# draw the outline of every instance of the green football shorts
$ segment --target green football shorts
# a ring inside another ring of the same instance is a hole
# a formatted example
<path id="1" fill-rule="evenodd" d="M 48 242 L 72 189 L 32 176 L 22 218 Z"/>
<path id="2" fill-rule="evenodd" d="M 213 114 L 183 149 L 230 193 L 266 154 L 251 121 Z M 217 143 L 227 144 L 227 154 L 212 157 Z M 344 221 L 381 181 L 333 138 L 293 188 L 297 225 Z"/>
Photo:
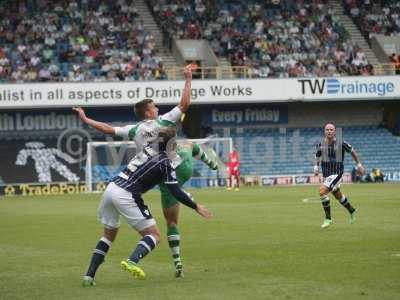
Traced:
<path id="1" fill-rule="evenodd" d="M 185 182 L 186 182 L 191 178 L 193 170 L 192 167 L 192 163 L 186 163 L 185 160 L 182 164 L 177 167 L 176 172 L 178 182 L 179 186 L 183 186 Z M 161 194 L 162 207 L 163 209 L 171 207 L 179 202 L 174 196 L 173 197 L 164 183 L 160 183 L 159 186 Z"/>

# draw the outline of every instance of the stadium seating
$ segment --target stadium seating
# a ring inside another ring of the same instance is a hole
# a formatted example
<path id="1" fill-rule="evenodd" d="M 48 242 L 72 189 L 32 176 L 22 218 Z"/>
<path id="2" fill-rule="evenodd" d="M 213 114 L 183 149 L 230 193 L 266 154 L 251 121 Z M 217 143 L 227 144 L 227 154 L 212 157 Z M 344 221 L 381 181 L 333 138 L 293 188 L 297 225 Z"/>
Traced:
<path id="1" fill-rule="evenodd" d="M 362 0 L 345 0 L 344 3 L 346 10 L 356 23 L 363 34 L 368 39 L 375 34 L 382 34 L 388 36 L 400 36 L 400 20 L 399 16 L 400 12 L 400 2 L 396 0 L 366 1 Z"/>
<path id="2" fill-rule="evenodd" d="M 9 16 L 0 20 L 0 82 L 71 81 L 115 80 L 143 80 L 162 79 L 166 78 L 162 60 L 154 46 L 154 38 L 144 27 L 133 1 L 111 1 L 107 0 L 73 1 L 51 1 L 47 0 L 13 1 L 0 1 L 0 10 L 2 15 Z"/>
<path id="3" fill-rule="evenodd" d="M 241 157 L 241 165 L 240 169 L 242 175 L 280 175 L 311 174 L 313 169 L 313 164 L 316 144 L 322 139 L 323 133 L 321 128 L 251 128 L 239 129 L 230 127 L 230 135 L 233 139 L 235 147 L 239 150 Z M 378 168 L 384 172 L 394 172 L 400 170 L 400 137 L 393 136 L 389 131 L 384 128 L 373 126 L 342 127 L 343 139 L 348 142 L 355 148 L 367 171 L 371 171 L 372 168 Z M 93 168 L 93 177 L 97 180 L 107 180 L 119 172 L 124 165 L 116 170 L 116 166 L 109 166 L 98 161 Z M 195 160 L 195 177 L 214 178 L 216 174 L 203 163 Z M 350 154 L 345 155 L 345 172 L 351 172 L 354 165 Z M 223 136 L 223 129 L 216 129 L 215 133 Z M 221 161 L 228 159 L 219 154 Z"/>
<path id="4" fill-rule="evenodd" d="M 19 2 L 7 0 L 0 3 L 0 11 L 10 17 L 0 21 L 0 82 L 92 81 L 142 80 L 167 79 L 161 58 L 154 46 L 154 38 L 145 28 L 133 1 L 125 0 L 118 1 L 102 0 L 80 1 L 62 1 L 36 0 Z M 207 39 L 217 55 L 227 56 L 233 66 L 246 66 L 248 71 L 243 76 L 256 78 L 279 77 L 328 76 L 371 74 L 372 69 L 361 50 L 349 41 L 345 30 L 339 23 L 327 1 L 283 1 L 276 5 L 254 0 L 219 1 L 207 1 L 147 0 L 160 27 L 168 37 Z"/>
<path id="5" fill-rule="evenodd" d="M 241 173 L 245 175 L 271 175 L 294 174 L 308 174 L 312 173 L 313 161 L 316 143 L 320 141 L 323 135 L 321 128 L 295 128 L 281 129 L 277 128 L 273 129 L 253 128 L 246 129 L 241 133 L 237 134 L 237 128 L 231 128 L 230 134 L 234 139 L 235 145 L 241 154 Z M 394 136 L 386 129 L 373 126 L 359 126 L 355 127 L 343 127 L 343 138 L 351 144 L 356 149 L 366 169 L 370 171 L 373 168 L 379 168 L 384 172 L 398 171 L 400 168 L 400 138 Z M 345 160 L 345 171 L 350 172 L 354 166 L 351 157 L 348 153 Z M 202 176 L 206 177 L 212 173 L 199 163 L 195 166 L 200 169 Z"/>
<path id="6" fill-rule="evenodd" d="M 210 1 L 147 0 L 150 7 L 165 35 L 176 38 L 207 39 L 218 56 L 228 56 L 233 66 L 249 66 L 247 77 L 261 78 L 274 77 L 301 77 L 318 76 L 365 75 L 372 74 L 372 67 L 368 63 L 362 50 L 349 41 L 347 32 L 340 24 L 332 9 L 326 0 L 316 1 L 281 1 L 275 4 L 264 1 L 246 0 L 228 1 L 224 0 Z"/>

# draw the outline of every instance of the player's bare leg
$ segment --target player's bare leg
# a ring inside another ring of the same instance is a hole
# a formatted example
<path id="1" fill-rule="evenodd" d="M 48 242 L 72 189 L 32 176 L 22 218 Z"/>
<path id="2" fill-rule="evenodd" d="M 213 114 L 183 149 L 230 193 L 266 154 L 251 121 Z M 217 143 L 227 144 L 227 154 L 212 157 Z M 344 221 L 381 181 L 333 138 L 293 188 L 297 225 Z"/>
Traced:
<path id="1" fill-rule="evenodd" d="M 118 233 L 118 228 L 104 228 L 103 237 L 99 241 L 94 250 L 93 253 L 90 264 L 86 273 L 84 277 L 82 285 L 85 286 L 96 286 L 94 279 L 96 272 L 99 267 L 104 261 L 104 259 L 108 251 L 111 246 L 113 241 L 115 240 Z"/>
<path id="2" fill-rule="evenodd" d="M 166 221 L 167 227 L 167 236 L 168 242 L 171 252 L 175 268 L 175 277 L 184 277 L 183 270 L 183 265 L 181 260 L 180 247 L 180 236 L 178 228 L 177 229 L 179 215 L 180 207 L 179 203 L 178 203 L 170 207 L 163 209 L 163 213 Z"/>
<path id="3" fill-rule="evenodd" d="M 325 217 L 323 224 L 322 223 L 321 228 L 326 228 L 330 226 L 333 222 L 332 223 L 331 213 L 330 202 L 328 194 L 329 194 L 329 189 L 324 185 L 320 185 L 319 192 L 320 197 L 323 208 L 324 209 Z"/>
<path id="4" fill-rule="evenodd" d="M 331 193 L 335 196 L 335 197 L 342 205 L 342 206 L 346 208 L 350 215 L 350 222 L 351 224 L 355 222 L 356 209 L 352 206 L 345 195 L 339 189 Z"/>
<path id="5" fill-rule="evenodd" d="M 104 228 L 103 236 L 109 240 L 109 241 L 114 242 L 117 236 L 118 232 L 118 228 Z"/>

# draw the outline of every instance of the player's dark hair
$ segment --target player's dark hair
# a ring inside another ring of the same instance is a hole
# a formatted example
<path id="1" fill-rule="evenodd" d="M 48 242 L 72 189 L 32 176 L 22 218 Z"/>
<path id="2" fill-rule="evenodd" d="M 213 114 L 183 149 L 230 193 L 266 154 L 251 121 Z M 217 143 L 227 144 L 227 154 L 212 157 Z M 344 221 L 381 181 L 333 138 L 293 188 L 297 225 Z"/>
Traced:
<path id="1" fill-rule="evenodd" d="M 171 126 L 169 127 L 163 127 L 159 129 L 158 136 L 160 150 L 169 151 L 167 152 L 174 151 L 176 148 L 176 140 L 175 138 L 177 133 L 177 129 L 175 127 Z"/>
<path id="2" fill-rule="evenodd" d="M 168 142 L 176 136 L 177 132 L 176 128 L 173 126 L 169 126 L 167 127 L 163 127 L 159 129 L 158 136 L 163 142 Z"/>
<path id="3" fill-rule="evenodd" d="M 147 111 L 148 107 L 148 105 L 154 102 L 152 99 L 146 98 L 136 103 L 134 107 L 134 111 L 137 118 L 141 120 L 145 119 L 145 112 Z"/>

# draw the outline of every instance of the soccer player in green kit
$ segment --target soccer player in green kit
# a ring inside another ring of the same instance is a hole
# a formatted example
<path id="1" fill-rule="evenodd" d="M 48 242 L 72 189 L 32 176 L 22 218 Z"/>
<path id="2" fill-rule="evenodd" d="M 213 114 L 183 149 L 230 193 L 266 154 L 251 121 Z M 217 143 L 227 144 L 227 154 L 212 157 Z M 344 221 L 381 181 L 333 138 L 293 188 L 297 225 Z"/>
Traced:
<path id="1" fill-rule="evenodd" d="M 162 206 L 167 225 L 167 235 L 168 241 L 175 267 L 175 277 L 183 277 L 183 267 L 180 252 L 180 235 L 177 227 L 180 207 L 178 200 L 173 197 L 163 182 L 160 186 Z M 185 141 L 178 142 L 177 153 L 178 158 L 171 161 L 174 168 L 175 166 L 178 183 L 181 187 L 192 177 L 193 171 L 193 157 L 202 161 L 210 168 L 213 170 L 218 170 L 218 165 L 215 158 L 209 158 L 198 144 Z"/>

